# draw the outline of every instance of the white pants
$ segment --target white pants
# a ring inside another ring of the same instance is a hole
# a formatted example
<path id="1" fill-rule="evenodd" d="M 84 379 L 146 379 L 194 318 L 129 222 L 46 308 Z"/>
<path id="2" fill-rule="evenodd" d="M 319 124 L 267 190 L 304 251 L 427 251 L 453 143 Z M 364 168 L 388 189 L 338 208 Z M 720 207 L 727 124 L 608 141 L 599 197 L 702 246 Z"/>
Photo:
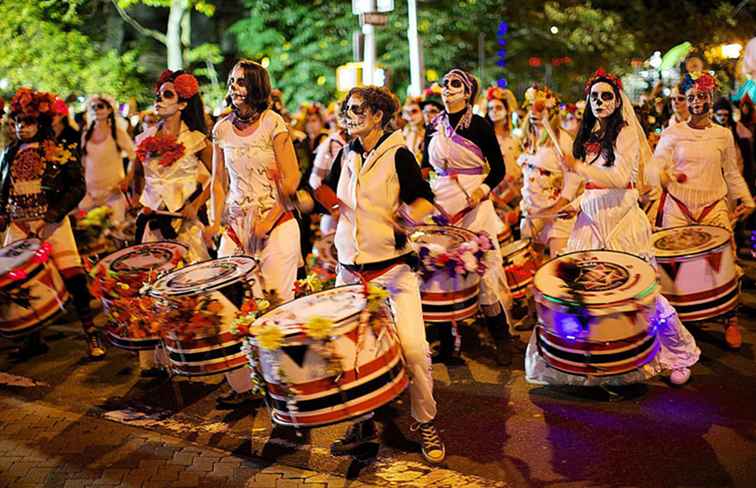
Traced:
<path id="1" fill-rule="evenodd" d="M 299 228 L 296 219 L 291 219 L 274 228 L 264 245 L 262 250 L 256 257 L 260 262 L 260 272 L 258 277 L 263 283 L 256 282 L 253 286 L 253 292 L 256 297 L 262 297 L 262 290 L 274 290 L 280 299 L 286 302 L 294 298 L 294 284 L 300 259 L 300 243 Z M 225 374 L 227 381 L 233 390 L 240 393 L 252 390 L 251 371 L 245 366 Z M 230 256 L 241 253 L 235 243 L 227 235 L 223 235 L 220 243 L 218 257 Z"/>
<path id="2" fill-rule="evenodd" d="M 418 278 L 408 265 L 399 265 L 372 281 L 387 288 L 391 293 L 389 300 L 399 338 L 411 380 L 410 384 L 411 414 L 416 421 L 422 423 L 429 422 L 435 418 L 437 411 L 436 403 L 433 397 L 433 384 L 430 352 L 425 333 L 425 326 L 423 318 Z M 340 267 L 336 281 L 337 286 L 359 282 L 359 277 Z"/>

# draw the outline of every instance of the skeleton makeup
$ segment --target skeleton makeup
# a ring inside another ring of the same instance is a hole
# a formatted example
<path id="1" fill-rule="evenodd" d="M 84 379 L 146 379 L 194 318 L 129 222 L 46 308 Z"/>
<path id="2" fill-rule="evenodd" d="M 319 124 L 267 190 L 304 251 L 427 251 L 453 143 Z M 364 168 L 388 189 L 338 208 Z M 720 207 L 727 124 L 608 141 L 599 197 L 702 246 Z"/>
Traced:
<path id="1" fill-rule="evenodd" d="M 174 85 L 172 82 L 166 82 L 161 85 L 155 95 L 154 110 L 160 118 L 164 118 L 169 117 L 179 112 L 186 106 L 186 102 L 179 102 L 179 98 Z"/>
<path id="2" fill-rule="evenodd" d="M 507 118 L 508 113 L 506 107 L 502 101 L 497 99 L 493 99 L 488 102 L 488 115 L 492 122 L 498 122 L 503 120 Z"/>
<path id="3" fill-rule="evenodd" d="M 246 99 L 248 91 L 244 68 L 240 66 L 236 66 L 229 76 L 228 81 L 228 89 L 227 93 L 234 107 L 238 108 L 246 103 Z"/>
<path id="4" fill-rule="evenodd" d="M 442 81 L 442 97 L 444 104 L 448 107 L 461 101 L 466 101 L 472 95 L 472 82 L 467 74 L 463 71 L 459 69 L 453 69 L 445 75 Z"/>
<path id="5" fill-rule="evenodd" d="M 402 111 L 402 116 L 407 122 L 413 126 L 418 126 L 424 124 L 423 113 L 418 104 L 412 103 L 405 106 Z"/>
<path id="6" fill-rule="evenodd" d="M 695 116 L 701 116 L 709 114 L 712 103 L 712 92 L 701 90 L 696 86 L 694 85 L 686 91 L 687 106 L 690 113 Z"/>
<path id="7" fill-rule="evenodd" d="M 600 81 L 591 86 L 589 97 L 592 112 L 597 119 L 604 119 L 609 117 L 614 113 L 617 108 L 617 98 L 615 95 L 612 85 L 606 82 Z"/>
<path id="8" fill-rule="evenodd" d="M 381 121 L 381 117 L 377 117 L 358 94 L 353 94 L 345 104 L 343 111 L 346 121 L 345 126 L 350 136 L 355 137 L 364 137 L 376 128 L 380 128 Z"/>

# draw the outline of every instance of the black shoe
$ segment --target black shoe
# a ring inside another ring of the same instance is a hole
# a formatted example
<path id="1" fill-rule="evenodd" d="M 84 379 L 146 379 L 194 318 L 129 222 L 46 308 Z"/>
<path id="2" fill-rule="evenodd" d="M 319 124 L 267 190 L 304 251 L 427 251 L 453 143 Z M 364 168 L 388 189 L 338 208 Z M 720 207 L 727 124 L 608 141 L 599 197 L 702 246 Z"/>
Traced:
<path id="1" fill-rule="evenodd" d="M 39 339 L 34 340 L 27 340 L 19 347 L 10 353 L 11 358 L 15 361 L 21 362 L 46 353 L 49 351 L 49 346 Z"/>
<path id="2" fill-rule="evenodd" d="M 261 400 L 262 396 L 255 395 L 251 390 L 244 392 L 237 392 L 232 390 L 232 391 L 225 395 L 220 396 L 216 400 L 216 407 L 228 409 L 236 408 L 245 404 Z"/>
<path id="3" fill-rule="evenodd" d="M 446 455 L 444 442 L 440 437 L 437 430 L 432 422 L 422 423 L 417 423 L 411 427 L 411 431 L 419 431 L 421 436 L 421 451 L 424 458 L 431 464 L 438 464 L 443 462 Z"/>
<path id="4" fill-rule="evenodd" d="M 163 378 L 168 376 L 168 373 L 164 369 L 158 368 L 151 368 L 147 369 L 142 369 L 140 372 L 140 377 L 145 378 Z"/>
<path id="5" fill-rule="evenodd" d="M 377 434 L 374 421 L 371 419 L 352 424 L 344 437 L 335 441 L 331 446 L 331 453 L 337 456 L 350 454 L 353 451 L 367 443 L 377 440 Z"/>

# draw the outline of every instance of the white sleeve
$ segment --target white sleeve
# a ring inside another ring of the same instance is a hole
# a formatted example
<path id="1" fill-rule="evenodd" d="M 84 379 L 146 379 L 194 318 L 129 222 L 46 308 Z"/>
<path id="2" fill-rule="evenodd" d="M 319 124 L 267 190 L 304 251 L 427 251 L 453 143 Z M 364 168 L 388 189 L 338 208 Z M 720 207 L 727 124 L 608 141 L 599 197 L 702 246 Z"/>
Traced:
<path id="1" fill-rule="evenodd" d="M 728 189 L 728 194 L 737 199 L 741 199 L 743 204 L 750 207 L 754 207 L 754 200 L 744 179 L 738 168 L 737 161 L 737 152 L 732 134 L 729 130 L 726 135 L 725 146 L 723 153 L 723 159 L 722 163 L 723 173 Z"/>
<path id="2" fill-rule="evenodd" d="M 331 145 L 334 141 L 333 137 L 328 137 L 317 147 L 315 157 L 313 163 L 313 168 L 308 182 L 310 187 L 313 189 L 317 189 L 322 183 L 323 178 L 327 175 L 333 162 L 335 155 L 331 153 Z"/>
<path id="3" fill-rule="evenodd" d="M 661 175 L 670 170 L 674 164 L 674 152 L 676 145 L 676 139 L 670 132 L 674 128 L 670 128 L 663 131 L 657 145 L 652 158 L 649 162 L 645 169 L 646 171 L 645 179 L 649 185 L 656 187 L 661 186 Z"/>
<path id="4" fill-rule="evenodd" d="M 631 181 L 634 166 L 637 165 L 638 157 L 638 147 L 634 137 L 628 128 L 623 128 L 618 136 L 614 149 L 614 153 L 615 159 L 611 167 L 601 167 L 580 162 L 579 161 L 575 171 L 581 176 L 594 183 L 607 188 L 625 188 Z"/>

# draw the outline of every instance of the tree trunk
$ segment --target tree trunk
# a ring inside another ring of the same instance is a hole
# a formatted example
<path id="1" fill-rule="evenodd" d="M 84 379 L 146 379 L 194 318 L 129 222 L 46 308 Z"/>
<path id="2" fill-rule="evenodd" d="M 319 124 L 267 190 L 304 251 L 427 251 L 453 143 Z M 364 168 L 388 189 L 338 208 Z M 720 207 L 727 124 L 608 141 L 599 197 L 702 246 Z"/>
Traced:
<path id="1" fill-rule="evenodd" d="M 174 71 L 183 68 L 183 53 L 181 40 L 181 22 L 187 7 L 187 0 L 172 0 L 169 15 L 166 33 L 166 41 L 168 68 Z"/>

